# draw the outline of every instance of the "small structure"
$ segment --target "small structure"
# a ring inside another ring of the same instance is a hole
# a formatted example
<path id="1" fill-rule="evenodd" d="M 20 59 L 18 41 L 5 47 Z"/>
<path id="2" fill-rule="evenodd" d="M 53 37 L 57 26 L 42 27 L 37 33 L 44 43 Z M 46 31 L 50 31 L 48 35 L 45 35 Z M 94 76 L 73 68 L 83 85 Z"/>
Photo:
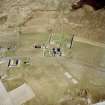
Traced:
<path id="1" fill-rule="evenodd" d="M 69 80 L 74 84 L 78 84 L 78 82 L 69 72 L 65 72 L 64 74 L 68 80 Z"/>
<path id="2" fill-rule="evenodd" d="M 62 55 L 61 48 L 52 48 L 52 55 L 55 56 L 57 55 L 60 56 Z"/>
<path id="3" fill-rule="evenodd" d="M 40 45 L 34 45 L 34 48 L 42 48 L 42 46 Z"/>
<path id="4" fill-rule="evenodd" d="M 30 64 L 31 60 L 31 58 L 30 57 L 26 57 L 22 62 L 25 64 Z"/>
<path id="5" fill-rule="evenodd" d="M 9 59 L 8 66 L 9 67 L 14 67 L 19 66 L 21 62 L 20 59 L 14 59 L 16 58 L 12 59 Z"/>
<path id="6" fill-rule="evenodd" d="M 0 52 L 3 52 L 7 51 L 7 48 L 4 48 L 0 47 Z"/>
<path id="7" fill-rule="evenodd" d="M 13 47 L 1 47 L 0 45 L 0 55 L 1 57 L 6 56 L 4 55 L 8 52 L 14 52 L 16 49 L 16 47 L 11 48 Z"/>

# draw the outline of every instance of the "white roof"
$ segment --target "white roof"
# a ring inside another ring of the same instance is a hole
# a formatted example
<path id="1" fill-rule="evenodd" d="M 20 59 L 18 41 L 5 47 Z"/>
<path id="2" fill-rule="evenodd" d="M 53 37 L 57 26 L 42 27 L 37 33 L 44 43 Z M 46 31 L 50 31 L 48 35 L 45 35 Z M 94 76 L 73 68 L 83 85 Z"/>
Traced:
<path id="1" fill-rule="evenodd" d="M 20 105 L 30 100 L 34 97 L 34 94 L 32 90 L 27 84 L 23 84 L 23 85 L 17 88 L 10 92 L 9 93 L 10 98 L 13 100 L 14 105 Z"/>
<path id="2" fill-rule="evenodd" d="M 26 84 L 24 84 L 17 88 L 12 91 L 8 92 L 6 90 L 2 82 L 0 80 L 0 105 L 20 105 L 28 101 L 34 97 L 35 96 L 31 88 Z"/>
<path id="3" fill-rule="evenodd" d="M 13 105 L 9 96 L 2 82 L 0 80 L 0 105 Z"/>
<path id="4" fill-rule="evenodd" d="M 104 102 L 100 102 L 92 105 L 105 105 L 105 101 Z"/>

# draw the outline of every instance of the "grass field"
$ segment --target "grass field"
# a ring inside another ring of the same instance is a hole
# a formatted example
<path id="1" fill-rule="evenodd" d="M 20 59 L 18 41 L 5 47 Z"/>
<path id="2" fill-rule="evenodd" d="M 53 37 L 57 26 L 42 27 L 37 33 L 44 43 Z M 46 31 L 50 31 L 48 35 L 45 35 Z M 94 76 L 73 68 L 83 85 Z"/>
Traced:
<path id="1" fill-rule="evenodd" d="M 94 102 L 98 102 L 99 100 L 103 100 L 103 99 L 105 95 L 104 88 L 105 90 L 105 69 L 104 71 L 105 63 L 104 56 L 105 49 L 100 47 L 93 46 L 91 45 L 78 42 L 74 42 L 73 45 L 72 49 L 70 49 L 66 48 L 67 41 L 72 35 L 71 36 L 62 34 L 57 34 L 51 39 L 54 40 L 58 40 L 57 44 L 62 44 L 62 48 L 65 55 L 66 56 L 59 57 L 43 56 L 43 52 L 42 49 L 34 49 L 33 46 L 35 43 L 38 44 L 44 44 L 47 42 L 49 35 L 48 33 L 29 33 L 25 34 L 22 34 L 19 41 L 20 45 L 16 50 L 15 55 L 21 57 L 21 58 L 30 57 L 31 61 L 29 65 L 22 64 L 20 67 L 14 68 L 10 68 L 8 72 L 8 77 L 4 82 L 7 89 L 9 91 L 19 86 L 25 82 L 26 83 L 32 88 L 36 96 L 35 98 L 34 98 L 30 101 L 24 104 L 27 105 L 59 105 L 59 104 L 63 105 L 67 105 L 71 104 L 69 102 L 64 104 L 60 103 L 60 100 L 64 99 L 65 102 L 65 96 L 72 96 L 76 98 L 73 100 L 79 100 L 78 96 L 77 94 L 80 89 L 88 89 L 92 97 L 92 101 Z M 69 79 L 65 76 L 65 72 L 67 72 L 71 74 L 73 78 L 77 80 L 79 84 L 75 84 Z M 76 103 L 77 102 L 73 101 L 72 105 L 75 105 Z M 7 55 L 11 56 L 11 53 Z M 84 105 L 82 102 L 80 105 Z"/>

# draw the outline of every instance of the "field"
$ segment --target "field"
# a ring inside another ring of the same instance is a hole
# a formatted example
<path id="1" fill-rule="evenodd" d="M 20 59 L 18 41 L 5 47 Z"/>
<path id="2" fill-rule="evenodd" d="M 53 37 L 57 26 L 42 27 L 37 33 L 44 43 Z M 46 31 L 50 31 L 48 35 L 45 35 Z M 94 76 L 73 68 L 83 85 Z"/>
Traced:
<path id="1" fill-rule="evenodd" d="M 77 104 L 80 102 L 80 105 L 84 105 L 84 103 L 79 100 L 81 98 L 77 95 L 81 89 L 86 89 L 88 90 L 91 97 L 92 102 L 94 103 L 104 99 L 105 93 L 104 88 L 105 90 L 105 69 L 104 71 L 105 66 L 105 62 L 104 57 L 105 48 L 100 46 L 95 46 L 85 43 L 74 41 L 71 50 L 70 48 L 66 48 L 67 40 L 71 38 L 72 36 L 73 35 L 70 36 L 65 33 L 65 35 L 60 33 L 59 34 L 55 34 L 52 38 L 53 41 L 57 41 L 56 43 L 60 45 L 64 54 L 64 56 L 58 57 L 60 56 L 55 57 L 49 56 L 47 53 L 47 56 L 43 56 L 43 49 L 36 49 L 32 46 L 35 44 L 44 44 L 48 41 L 49 35 L 48 33 L 24 33 L 26 34 L 21 34 L 19 41 L 20 44 L 17 49 L 15 53 L 12 52 L 13 56 L 17 56 L 21 58 L 22 58 L 22 60 L 29 58 L 30 58 L 30 64 L 21 64 L 20 67 L 13 68 L 9 68 L 7 72 L 8 76 L 7 78 L 3 80 L 8 91 L 12 90 L 21 85 L 25 82 L 26 83 L 32 88 L 36 96 L 33 99 L 23 105 L 70 105 L 70 103 L 73 105 Z M 72 75 L 72 80 L 66 75 L 64 75 L 68 73 L 71 77 Z M 74 97 L 75 98 L 71 101 L 70 102 L 70 97 Z M 73 79 L 77 81 L 77 83 L 73 82 Z M 11 53 L 8 53 L 9 56 L 11 56 Z"/>

